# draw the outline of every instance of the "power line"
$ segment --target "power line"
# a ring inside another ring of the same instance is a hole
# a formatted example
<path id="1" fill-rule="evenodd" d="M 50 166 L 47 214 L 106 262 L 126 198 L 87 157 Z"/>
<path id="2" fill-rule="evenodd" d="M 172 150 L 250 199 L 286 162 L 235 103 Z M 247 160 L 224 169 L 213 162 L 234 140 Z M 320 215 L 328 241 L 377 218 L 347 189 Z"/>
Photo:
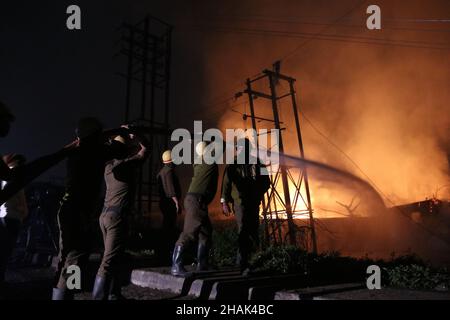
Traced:
<path id="1" fill-rule="evenodd" d="M 222 15 L 208 16 L 207 18 L 216 20 L 222 18 L 229 18 L 245 20 L 250 19 L 265 21 L 270 21 L 272 20 L 284 22 L 294 22 L 308 20 L 308 22 L 313 21 L 329 21 L 329 17 L 309 16 L 271 16 L 263 15 L 248 14 L 244 15 Z M 390 18 L 383 15 L 382 21 L 392 23 L 449 23 L 450 19 L 446 18 Z M 345 17 L 339 20 L 341 21 L 354 22 L 360 22 L 362 19 L 347 18 Z"/>
<path id="2" fill-rule="evenodd" d="M 354 36 L 350 36 L 335 34 L 327 34 L 317 35 L 313 33 L 272 30 L 256 29 L 232 28 L 223 28 L 225 27 L 213 28 L 209 27 L 203 31 L 208 32 L 218 32 L 262 36 L 269 36 L 299 38 L 311 40 L 322 40 L 340 42 L 355 43 L 373 45 L 393 46 L 413 48 L 433 49 L 440 50 L 446 50 L 450 49 L 450 43 L 436 43 L 425 41 L 394 39 L 394 40 L 369 37 Z"/>
<path id="3" fill-rule="evenodd" d="M 353 43 L 373 45 L 381 45 L 385 46 L 387 45 L 412 48 L 434 49 L 441 50 L 448 50 L 450 47 L 444 47 L 445 43 L 433 43 L 421 41 L 399 40 L 389 40 L 366 37 L 361 37 L 337 35 L 327 35 L 329 34 L 320 35 L 309 33 L 290 32 L 276 31 L 277 30 L 239 29 L 226 28 L 220 29 L 209 28 L 205 31 L 212 32 L 228 32 L 241 34 L 258 35 L 281 36 L 285 36 L 297 38 L 305 38 L 308 40 L 322 40 L 329 41 Z M 233 96 L 219 102 L 205 105 L 211 107 L 212 107 L 226 103 L 236 98 Z M 235 83 L 231 88 L 235 89 L 243 83 L 240 81 Z M 226 93 L 217 96 L 217 98 L 226 96 Z M 257 74 L 252 77 L 254 77 L 261 74 Z"/>
<path id="4" fill-rule="evenodd" d="M 386 18 L 388 19 L 383 19 L 383 21 L 395 23 L 401 22 L 410 23 L 445 23 L 450 22 L 450 19 L 392 19 Z M 341 21 L 355 21 L 346 17 L 352 13 L 352 12 L 361 6 L 366 1 L 363 0 L 350 10 L 342 16 L 337 19 L 332 23 L 322 24 L 326 26 L 322 30 L 315 34 L 315 36 L 319 35 L 324 31 L 333 26 L 340 26 L 336 24 Z M 314 36 L 310 37 L 303 36 L 307 39 L 292 51 L 280 59 L 278 60 L 283 60 L 289 58 L 296 52 L 306 45 L 306 44 L 315 39 Z M 231 88 L 216 98 L 227 96 L 226 92 L 235 91 L 235 89 L 242 84 L 240 80 L 234 84 Z M 414 45 L 400 44 L 392 44 L 394 45 L 405 47 L 419 48 L 438 49 L 444 49 L 442 48 L 434 48 Z M 296 21 L 307 18 L 308 19 L 324 19 L 320 17 L 313 17 L 309 16 L 307 17 L 286 17 Z M 384 43 L 370 43 L 363 41 L 352 41 L 355 43 L 366 44 L 387 45 Z M 352 42 L 348 40 L 328 39 L 323 37 L 318 40 L 327 40 L 345 42 Z M 246 15 L 246 17 L 256 17 L 257 19 L 266 18 L 268 16 L 255 15 Z M 421 31 L 428 31 L 428 30 L 421 30 L 416 29 L 414 30 Z M 283 19 L 287 19 L 284 16 Z M 430 32 L 435 30 L 429 30 Z M 447 29 L 442 31 L 448 31 Z M 393 43 L 386 43 L 391 44 Z"/>
<path id="5" fill-rule="evenodd" d="M 315 36 L 318 36 L 329 28 L 348 16 L 366 2 L 366 0 L 363 0 L 359 2 L 353 7 L 343 15 L 341 16 L 328 26 L 326 26 L 320 30 L 317 34 L 316 32 Z M 278 60 L 281 60 L 279 61 L 286 60 L 291 57 L 299 50 L 305 46 L 311 41 L 314 39 L 307 39 L 307 40 L 300 44 L 290 52 Z"/>
<path id="6" fill-rule="evenodd" d="M 417 23 L 450 23 L 450 19 L 415 19 L 401 18 L 397 18 L 395 19 L 387 19 L 387 21 L 398 22 Z"/>
<path id="7" fill-rule="evenodd" d="M 261 22 L 267 24 L 278 24 L 299 25 L 322 26 L 330 26 L 345 28 L 355 28 L 367 30 L 366 25 L 362 23 L 354 24 L 335 24 L 328 22 L 316 22 L 300 20 L 285 20 L 278 18 L 251 18 L 251 16 L 215 16 L 211 17 L 209 16 L 196 20 L 219 22 L 219 23 L 224 22 L 228 23 L 232 22 L 245 23 L 255 23 Z M 393 30 L 409 31 L 422 32 L 450 32 L 450 29 L 425 29 L 421 28 L 401 27 L 391 26 L 393 21 L 395 25 L 395 20 L 383 19 L 381 24 L 383 25 L 382 29 Z"/>
<path id="8" fill-rule="evenodd" d="M 360 2 L 350 10 L 330 24 L 326 25 L 322 30 L 317 33 L 308 36 L 304 35 L 303 36 L 297 35 L 300 39 L 302 37 L 307 39 L 299 45 L 292 51 L 284 56 L 280 60 L 284 60 L 289 58 L 293 56 L 296 52 L 302 48 L 307 44 L 316 38 L 322 33 L 332 26 L 337 24 L 339 21 L 343 20 L 355 10 L 361 6 L 366 0 Z M 241 81 L 235 83 L 232 87 L 233 90 L 242 84 Z M 328 39 L 323 37 L 319 40 L 331 40 L 338 41 L 337 39 Z M 341 39 L 339 41 L 344 42 L 349 42 L 349 40 Z M 226 96 L 226 93 L 225 93 L 217 97 L 221 97 Z M 356 41 L 354 42 L 364 43 L 364 41 Z M 232 99 L 231 97 L 226 100 Z M 407 44 L 402 46 L 408 46 Z M 260 73 L 256 74 L 259 75 Z M 417 46 L 412 46 L 415 47 Z"/>
<path id="9" fill-rule="evenodd" d="M 343 18 L 344 18 L 365 2 L 367 0 L 362 0 L 358 5 L 353 8 L 348 12 L 344 15 L 339 18 L 335 21 L 334 21 L 332 25 L 338 22 Z M 305 41 L 297 47 L 294 51 L 297 51 L 302 47 L 312 40 L 313 39 L 308 39 Z M 285 59 L 294 52 L 291 52 L 290 54 L 286 56 L 279 60 Z M 328 27 L 323 28 L 323 32 L 324 31 L 330 26 L 326 26 Z M 239 81 L 239 84 L 241 84 L 241 81 Z M 238 86 L 234 86 L 235 89 Z M 260 74 L 259 72 L 258 75 Z"/>

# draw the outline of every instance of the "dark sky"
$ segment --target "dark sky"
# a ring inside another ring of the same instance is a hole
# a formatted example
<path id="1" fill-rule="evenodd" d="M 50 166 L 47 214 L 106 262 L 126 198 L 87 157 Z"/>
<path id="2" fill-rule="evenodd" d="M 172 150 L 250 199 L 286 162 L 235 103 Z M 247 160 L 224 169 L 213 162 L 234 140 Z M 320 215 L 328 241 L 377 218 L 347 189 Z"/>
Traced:
<path id="1" fill-rule="evenodd" d="M 125 94 L 124 80 L 114 73 L 123 70 L 124 66 L 119 59 L 112 59 L 118 48 L 116 41 L 120 38 L 116 30 L 123 21 L 138 21 L 148 12 L 158 17 L 170 11 L 160 6 L 163 2 L 149 1 L 63 1 L 1 1 L 0 9 L 0 97 L 13 111 L 17 118 L 9 137 L 1 142 L 2 153 L 13 152 L 23 153 L 30 159 L 55 150 L 69 141 L 74 137 L 74 129 L 77 119 L 82 116 L 98 116 L 107 127 L 117 126 L 123 121 Z M 179 78 L 179 74 L 190 74 L 195 67 L 189 61 L 189 56 L 180 49 L 176 38 L 173 45 L 174 58 L 173 79 Z M 81 6 L 82 16 L 82 30 L 71 31 L 66 28 L 66 9 L 71 3 Z M 63 172 L 60 166 L 51 173 L 60 176 Z M 185 71 L 183 66 L 192 66 L 189 72 Z M 177 105 L 177 99 L 175 95 L 173 105 Z"/>
<path id="2" fill-rule="evenodd" d="M 112 6 L 106 5 L 106 1 L 82 2 L 82 31 L 69 31 L 66 27 L 66 7 L 72 2 L 66 1 L 19 1 L 1 3 L 0 97 L 12 109 L 17 118 L 9 137 L 2 142 L 2 152 L 20 152 L 31 158 L 55 150 L 74 137 L 74 127 L 78 117 L 88 115 L 99 116 L 107 126 L 117 125 L 120 118 L 121 104 L 120 83 L 113 73 L 115 68 L 113 60 L 113 27 L 120 24 L 120 17 Z"/>

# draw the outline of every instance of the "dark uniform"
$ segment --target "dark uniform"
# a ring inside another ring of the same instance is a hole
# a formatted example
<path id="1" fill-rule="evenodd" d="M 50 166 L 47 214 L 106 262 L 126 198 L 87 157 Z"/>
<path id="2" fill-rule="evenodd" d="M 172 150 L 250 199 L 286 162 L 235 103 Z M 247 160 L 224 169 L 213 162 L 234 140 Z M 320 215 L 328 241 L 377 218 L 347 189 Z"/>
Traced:
<path id="1" fill-rule="evenodd" d="M 100 228 L 102 232 L 104 245 L 104 252 L 101 264 L 98 270 L 96 282 L 93 292 L 94 299 L 116 298 L 120 296 L 120 282 L 119 278 L 121 261 L 123 257 L 124 246 L 126 238 L 126 221 L 127 215 L 131 209 L 135 193 L 136 179 L 136 174 L 138 169 L 146 159 L 144 155 L 138 154 L 125 159 L 114 159 L 108 162 L 105 168 L 104 175 L 106 186 L 106 191 L 103 209 L 99 219 Z"/>
<path id="2" fill-rule="evenodd" d="M 269 188 L 270 184 L 269 176 L 260 174 L 262 166 L 259 162 L 256 164 L 235 164 L 227 165 L 225 169 L 222 184 L 222 189 L 221 202 L 232 203 L 238 227 L 238 240 L 239 244 L 238 263 L 243 269 L 247 268 L 249 256 L 253 248 L 259 244 L 259 208 L 262 198 Z"/>
<path id="3" fill-rule="evenodd" d="M 67 165 L 66 191 L 61 203 L 58 215 L 58 222 L 60 233 L 60 249 L 59 260 L 55 282 L 55 287 L 61 291 L 55 293 L 54 299 L 61 299 L 63 294 L 68 294 L 65 292 L 66 286 L 66 281 L 70 274 L 67 274 L 67 268 L 72 265 L 76 265 L 80 267 L 82 276 L 91 248 L 91 239 L 93 239 L 95 215 L 100 209 L 99 199 L 105 166 L 106 162 L 115 158 L 120 158 L 123 154 L 123 150 L 120 143 L 113 143 L 112 145 L 98 144 L 83 144 L 68 157 Z M 66 295 L 65 298 L 72 298 Z"/>
<path id="4" fill-rule="evenodd" d="M 218 168 L 217 164 L 211 164 L 201 163 L 203 164 L 193 164 L 194 174 L 184 201 L 184 206 L 186 214 L 184 222 L 184 228 L 176 244 L 173 257 L 172 274 L 177 275 L 182 275 L 186 272 L 183 268 L 182 261 L 183 250 L 198 239 L 197 261 L 198 260 L 197 270 L 206 269 L 208 253 L 211 244 L 212 226 L 208 214 L 208 206 L 216 194 L 218 181 Z"/>
<path id="5" fill-rule="evenodd" d="M 204 163 L 202 164 L 193 164 L 194 174 L 191 183 L 184 201 L 184 205 L 186 213 L 183 231 L 176 244 L 185 246 L 198 239 L 198 242 L 208 246 L 211 240 L 212 228 L 208 213 L 208 206 L 213 199 L 217 191 L 218 175 L 218 168 L 217 164 L 209 165 Z"/>
<path id="6" fill-rule="evenodd" d="M 181 196 L 181 189 L 179 181 L 175 171 L 175 165 L 172 163 L 164 164 L 157 176 L 160 197 L 159 206 L 163 217 L 162 230 L 162 234 L 164 238 L 164 248 L 162 248 L 161 256 L 167 255 L 173 246 L 176 239 L 174 239 L 176 235 L 176 230 L 177 208 L 172 198 L 174 197 L 180 200 Z"/>
<path id="7" fill-rule="evenodd" d="M 64 159 L 71 151 L 64 149 L 56 153 L 39 158 L 26 165 L 22 165 L 13 169 L 9 168 L 4 161 L 0 158 L 0 181 L 5 181 L 0 189 L 0 205 L 4 205 L 6 209 L 12 205 L 11 211 L 23 211 L 27 210 L 26 206 L 26 202 L 24 198 L 23 191 L 19 191 L 40 174 Z M 21 223 L 20 219 L 11 219 L 7 214 L 6 217 L 0 218 L 0 297 L 2 294 L 4 283 L 4 277 L 8 259 L 14 247 L 16 241 L 19 234 Z M 16 208 L 16 205 L 20 207 L 25 206 L 25 208 Z"/>

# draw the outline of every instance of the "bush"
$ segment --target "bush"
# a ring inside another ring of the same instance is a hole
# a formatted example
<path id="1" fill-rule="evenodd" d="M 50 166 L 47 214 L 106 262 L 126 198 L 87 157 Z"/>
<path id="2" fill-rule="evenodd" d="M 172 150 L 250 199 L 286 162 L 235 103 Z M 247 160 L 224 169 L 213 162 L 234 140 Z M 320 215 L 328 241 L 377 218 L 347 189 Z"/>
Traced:
<path id="1" fill-rule="evenodd" d="M 210 254 L 210 258 L 211 264 L 217 267 L 221 267 L 232 266 L 235 264 L 235 260 L 238 246 L 238 234 L 236 228 L 232 228 L 228 229 L 225 229 L 220 232 L 213 232 L 213 247 Z"/>
<path id="2" fill-rule="evenodd" d="M 364 282 L 367 277 L 367 267 L 374 264 L 380 266 L 382 270 L 382 286 L 388 286 L 415 289 L 435 289 L 448 290 L 450 283 L 450 275 L 446 269 L 437 270 L 428 265 L 418 257 L 414 255 L 392 256 L 390 260 L 373 260 L 368 258 L 360 259 L 340 255 L 338 252 L 329 252 L 318 254 L 309 253 L 294 246 L 271 246 L 254 254 L 250 261 L 251 267 L 254 272 L 261 274 L 282 274 L 295 273 L 305 275 L 310 285 L 320 285 L 347 282 Z M 217 267 L 231 266 L 235 264 L 238 236 L 236 227 L 213 233 L 213 248 L 211 252 L 211 263 Z"/>
<path id="3" fill-rule="evenodd" d="M 300 250 L 293 246 L 271 246 L 264 250 L 256 253 L 252 258 L 250 262 L 252 268 L 255 272 L 268 273 L 301 273 L 305 274 L 308 273 L 308 253 L 304 251 Z"/>
<path id="4" fill-rule="evenodd" d="M 387 261 L 379 261 L 379 265 L 380 263 L 386 267 L 393 267 L 401 265 L 413 265 L 413 264 L 421 266 L 426 266 L 426 264 L 421 258 L 414 254 L 407 254 L 399 256 L 396 256 L 395 253 L 391 253 L 391 259 L 386 262 Z"/>
<path id="5" fill-rule="evenodd" d="M 375 261 L 368 258 L 360 259 L 342 256 L 337 252 L 331 252 L 319 254 L 308 253 L 298 248 L 291 246 L 272 246 L 254 255 L 251 261 L 252 268 L 256 272 L 274 274 L 299 273 L 305 275 L 311 285 L 318 285 L 347 282 L 364 282 L 367 277 L 366 271 L 368 266 L 374 264 L 380 266 L 382 269 L 383 286 L 399 287 L 413 289 L 433 289 L 448 290 L 450 283 L 450 275 L 446 269 L 438 270 L 434 269 L 430 266 L 414 255 L 394 256 L 388 261 L 379 260 Z"/>
<path id="6" fill-rule="evenodd" d="M 423 289 L 430 290 L 440 288 L 438 289 L 448 290 L 450 283 L 450 276 L 446 270 L 433 270 L 431 267 L 417 264 L 403 264 L 395 266 L 385 267 L 384 270 L 387 275 L 388 283 L 391 286 L 412 289 Z"/>
<path id="7" fill-rule="evenodd" d="M 255 272 L 268 273 L 297 273 L 302 274 L 310 278 L 310 280 L 316 283 L 338 282 L 351 281 L 362 281 L 366 276 L 365 272 L 367 267 L 372 262 L 369 260 L 361 260 L 349 257 L 343 257 L 337 252 L 329 252 L 321 254 L 317 254 L 309 253 L 293 246 L 273 246 L 254 255 L 251 261 L 252 268 Z"/>

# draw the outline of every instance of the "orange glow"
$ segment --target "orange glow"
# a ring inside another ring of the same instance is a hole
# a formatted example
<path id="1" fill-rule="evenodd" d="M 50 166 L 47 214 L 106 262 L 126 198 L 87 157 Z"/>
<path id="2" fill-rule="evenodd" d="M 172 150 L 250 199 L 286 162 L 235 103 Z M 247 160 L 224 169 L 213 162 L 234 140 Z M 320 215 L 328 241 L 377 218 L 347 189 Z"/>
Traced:
<path id="1" fill-rule="evenodd" d="M 310 189 L 311 202 L 312 204 L 314 218 L 343 218 L 348 217 L 345 211 L 340 213 L 339 209 L 335 206 L 339 206 L 331 190 L 325 189 L 321 189 L 320 193 L 318 196 Z M 291 203 L 293 219 L 309 219 L 309 212 L 307 204 L 306 190 L 303 181 L 300 186 L 300 190 L 297 189 L 299 180 L 300 170 L 296 169 L 290 169 L 289 176 L 293 178 L 289 180 L 289 195 Z M 271 203 L 270 207 L 272 212 L 271 219 L 287 219 L 287 216 L 284 203 L 285 199 L 285 196 L 281 179 L 278 179 L 275 186 L 276 192 L 269 191 L 264 198 L 267 207 L 268 196 L 271 196 Z M 260 215 L 263 217 L 263 208 L 261 205 Z M 294 186 L 294 181 L 296 181 Z"/>

